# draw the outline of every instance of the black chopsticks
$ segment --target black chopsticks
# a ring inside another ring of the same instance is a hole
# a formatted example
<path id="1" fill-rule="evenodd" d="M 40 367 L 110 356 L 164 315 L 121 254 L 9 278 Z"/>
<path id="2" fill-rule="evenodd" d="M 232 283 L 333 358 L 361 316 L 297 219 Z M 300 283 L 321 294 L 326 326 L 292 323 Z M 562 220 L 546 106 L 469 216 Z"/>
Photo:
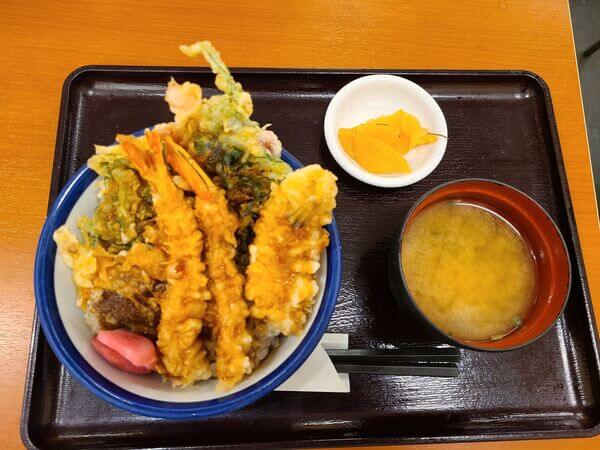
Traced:
<path id="1" fill-rule="evenodd" d="M 326 350 L 338 372 L 343 373 L 382 374 L 442 377 L 455 377 L 459 375 L 458 363 L 460 359 L 460 353 L 458 349 L 448 346 L 407 346 L 402 348 L 388 349 L 350 349 L 346 350 L 330 349 Z"/>

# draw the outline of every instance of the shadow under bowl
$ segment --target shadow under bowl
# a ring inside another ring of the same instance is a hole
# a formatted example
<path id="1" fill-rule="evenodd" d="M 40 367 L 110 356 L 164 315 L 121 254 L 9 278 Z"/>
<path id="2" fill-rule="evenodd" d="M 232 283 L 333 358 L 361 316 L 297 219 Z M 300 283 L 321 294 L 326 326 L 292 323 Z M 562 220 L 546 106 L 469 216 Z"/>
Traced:
<path id="1" fill-rule="evenodd" d="M 533 342 L 547 332 L 556 322 L 565 308 L 571 284 L 571 266 L 564 239 L 553 221 L 548 214 L 538 203 L 522 192 L 506 184 L 491 180 L 479 179 L 462 179 L 443 184 L 424 194 L 409 211 L 395 237 L 389 254 L 388 265 L 390 285 L 393 294 L 401 307 L 409 311 L 437 337 L 452 344 L 475 350 L 490 351 L 504 351 L 516 349 Z M 438 203 L 458 200 L 479 205 L 494 212 L 509 222 L 528 242 L 533 255 L 537 271 L 537 293 L 533 307 L 518 328 L 498 340 L 474 341 L 450 336 L 430 321 L 409 292 L 402 267 L 402 243 L 405 232 L 417 215 L 429 207 Z"/>

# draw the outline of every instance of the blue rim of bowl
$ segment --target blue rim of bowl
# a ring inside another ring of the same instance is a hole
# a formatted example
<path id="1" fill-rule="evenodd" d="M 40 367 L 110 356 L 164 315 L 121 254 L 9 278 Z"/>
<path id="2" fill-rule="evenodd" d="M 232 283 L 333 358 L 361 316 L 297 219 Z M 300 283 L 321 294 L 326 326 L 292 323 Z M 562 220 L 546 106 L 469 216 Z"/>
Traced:
<path id="1" fill-rule="evenodd" d="M 50 346 L 60 361 L 77 380 L 97 396 L 111 404 L 128 411 L 146 416 L 172 419 L 205 418 L 237 410 L 254 402 L 272 391 L 286 380 L 297 370 L 313 351 L 326 329 L 334 309 L 340 288 L 341 280 L 341 246 L 335 218 L 327 227 L 330 237 L 330 243 L 327 249 L 327 270 L 324 294 L 313 323 L 307 334 L 290 356 L 269 374 L 254 384 L 243 390 L 218 399 L 196 402 L 170 402 L 155 400 L 137 395 L 117 386 L 98 373 L 78 352 L 69 338 L 59 315 L 54 289 L 54 262 L 57 249 L 52 237 L 55 230 L 64 223 L 83 191 L 99 176 L 85 165 L 69 180 L 57 197 L 42 229 L 35 258 L 34 273 L 34 285 L 36 306 L 44 334 Z M 284 149 L 281 158 L 295 170 L 303 166 L 298 160 Z"/>

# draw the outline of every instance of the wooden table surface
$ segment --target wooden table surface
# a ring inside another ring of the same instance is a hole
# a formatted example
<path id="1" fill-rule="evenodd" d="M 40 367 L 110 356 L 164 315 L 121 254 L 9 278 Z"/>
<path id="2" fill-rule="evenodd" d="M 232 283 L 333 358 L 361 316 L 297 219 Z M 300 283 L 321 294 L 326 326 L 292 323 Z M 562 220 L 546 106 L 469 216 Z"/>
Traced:
<path id="1" fill-rule="evenodd" d="M 45 217 L 62 81 L 75 68 L 86 64 L 161 65 L 188 65 L 193 63 L 177 51 L 177 44 L 212 39 L 230 66 L 431 69 L 527 69 L 541 75 L 550 85 L 592 297 L 596 299 L 596 311 L 600 311 L 600 237 L 568 5 L 568 0 L 543 0 L 387 1 L 314 0 L 249 2 L 243 1 L 152 1 L 143 6 L 129 0 L 78 1 L 37 1 L 3 0 L 0 18 L 0 287 L 0 363 L 2 377 L 0 383 L 0 449 L 20 447 L 19 422 L 34 304 L 32 277 L 34 253 L 39 232 Z M 600 439 L 540 441 L 418 447 L 423 450 L 436 448 L 527 449 L 587 449 L 600 447 Z"/>

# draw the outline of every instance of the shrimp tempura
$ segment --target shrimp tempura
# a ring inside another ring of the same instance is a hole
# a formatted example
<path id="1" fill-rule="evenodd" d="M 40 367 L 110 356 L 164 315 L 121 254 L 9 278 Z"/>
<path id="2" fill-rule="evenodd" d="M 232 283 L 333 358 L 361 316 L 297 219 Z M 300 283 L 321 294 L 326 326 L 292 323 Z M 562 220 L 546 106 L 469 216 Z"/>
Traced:
<path id="1" fill-rule="evenodd" d="M 166 158 L 175 171 L 188 183 L 196 195 L 195 206 L 196 216 L 206 239 L 206 247 L 205 254 L 209 277 L 208 285 L 215 302 L 216 310 L 215 326 L 214 330 L 217 338 L 216 374 L 219 381 L 218 390 L 229 389 L 239 382 L 251 369 L 250 361 L 247 355 L 252 339 L 246 328 L 246 322 L 249 312 L 243 297 L 243 277 L 239 272 L 234 261 L 236 250 L 236 239 L 234 234 L 239 225 L 238 217 L 229 210 L 224 192 L 212 183 L 210 179 L 183 149 L 167 136 L 166 141 Z"/>
<path id="2" fill-rule="evenodd" d="M 172 379 L 174 384 L 183 386 L 191 384 L 196 381 L 210 378 L 212 374 L 206 352 L 199 338 L 210 293 L 207 287 L 207 278 L 204 273 L 205 267 L 200 258 L 203 246 L 203 236 L 198 228 L 192 207 L 185 201 L 183 193 L 174 183 L 170 175 L 162 154 L 162 143 L 158 134 L 146 131 L 145 139 L 121 135 L 117 137 L 132 165 L 151 186 L 153 204 L 156 211 L 156 221 L 158 228 L 158 236 L 156 244 L 167 253 L 167 289 L 159 298 L 161 317 L 158 328 L 158 346 L 160 353 L 160 363 L 156 365 L 159 372 Z"/>
<path id="3" fill-rule="evenodd" d="M 254 242 L 250 247 L 250 263 L 247 270 L 246 298 L 254 303 L 251 307 L 251 316 L 268 322 L 273 329 L 287 335 L 301 332 L 319 289 L 314 275 L 320 267 L 320 255 L 329 242 L 329 234 L 322 226 L 330 223 L 337 193 L 336 178 L 333 174 L 317 165 L 310 165 L 289 174 L 279 185 L 273 184 L 269 199 L 265 202 L 254 228 L 256 236 Z"/>

